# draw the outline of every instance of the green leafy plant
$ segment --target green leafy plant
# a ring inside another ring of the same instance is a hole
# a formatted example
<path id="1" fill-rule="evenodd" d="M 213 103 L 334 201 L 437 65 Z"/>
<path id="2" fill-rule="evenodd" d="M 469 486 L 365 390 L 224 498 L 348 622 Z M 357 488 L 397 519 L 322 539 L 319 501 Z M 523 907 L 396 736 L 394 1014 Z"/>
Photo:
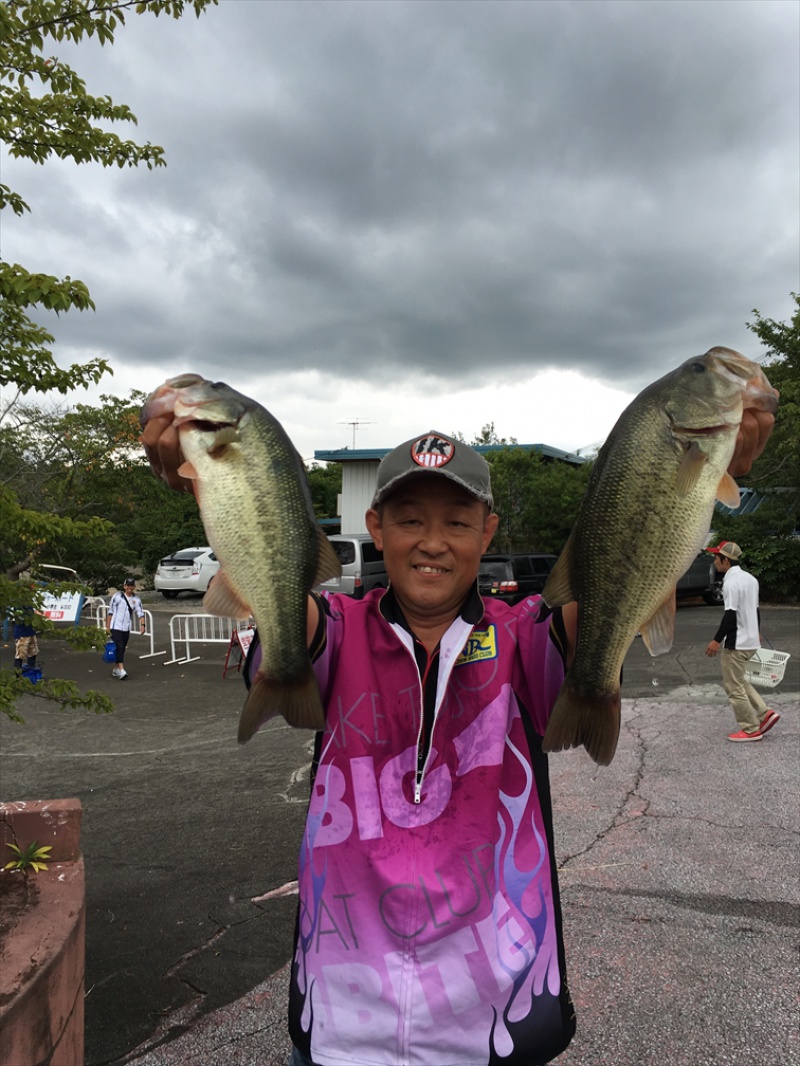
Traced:
<path id="1" fill-rule="evenodd" d="M 5 865 L 4 869 L 26 870 L 31 867 L 36 873 L 48 870 L 49 855 L 53 846 L 41 846 L 34 840 L 23 850 L 16 845 L 8 842 L 7 846 L 19 856 Z"/>

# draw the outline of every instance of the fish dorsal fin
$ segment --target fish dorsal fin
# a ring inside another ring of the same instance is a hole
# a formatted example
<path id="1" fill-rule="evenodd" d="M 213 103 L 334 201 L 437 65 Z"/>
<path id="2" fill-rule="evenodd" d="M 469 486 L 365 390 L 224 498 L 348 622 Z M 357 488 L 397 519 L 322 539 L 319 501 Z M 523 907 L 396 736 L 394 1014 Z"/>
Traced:
<path id="1" fill-rule="evenodd" d="M 207 613 L 223 617 L 238 619 L 250 618 L 251 612 L 250 606 L 244 602 L 239 594 L 230 584 L 224 570 L 220 569 L 214 577 L 203 599 L 203 607 Z"/>
<path id="2" fill-rule="evenodd" d="M 570 563 L 573 537 L 571 533 L 555 565 L 549 575 L 543 590 L 542 597 L 549 607 L 561 606 L 577 599 L 572 589 L 570 575 Z"/>
<path id="3" fill-rule="evenodd" d="M 676 489 L 679 497 L 684 497 L 690 494 L 697 484 L 704 467 L 708 460 L 708 456 L 696 442 L 692 441 L 688 444 L 678 470 Z"/>
<path id="4" fill-rule="evenodd" d="M 725 473 L 718 484 L 716 492 L 716 499 L 723 504 L 732 508 L 738 507 L 740 503 L 740 494 L 738 485 L 728 473 Z"/>
<path id="5" fill-rule="evenodd" d="M 213 457 L 218 457 L 229 445 L 240 441 L 240 435 L 236 426 L 231 425 L 227 425 L 222 427 L 215 433 L 212 445 L 208 450 L 209 454 Z"/>
<path id="6" fill-rule="evenodd" d="M 316 585 L 335 577 L 340 577 L 342 572 L 341 564 L 327 537 L 319 526 L 317 531 L 318 545 L 318 553 L 317 570 L 313 584 Z"/>
<path id="7" fill-rule="evenodd" d="M 650 654 L 654 656 L 668 652 L 673 645 L 676 607 L 676 596 L 674 588 L 667 598 L 659 607 L 648 621 L 640 629 L 643 640 Z"/>

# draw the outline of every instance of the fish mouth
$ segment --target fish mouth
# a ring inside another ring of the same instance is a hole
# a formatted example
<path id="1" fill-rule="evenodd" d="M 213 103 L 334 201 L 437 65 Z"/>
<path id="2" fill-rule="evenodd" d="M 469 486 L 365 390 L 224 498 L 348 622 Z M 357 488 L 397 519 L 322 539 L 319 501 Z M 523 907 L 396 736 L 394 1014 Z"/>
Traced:
<path id="1" fill-rule="evenodd" d="M 234 421 L 213 421 L 196 417 L 191 413 L 175 418 L 173 422 L 174 426 L 187 430 L 195 430 L 201 432 L 215 432 L 227 426 L 235 426 L 238 424 Z"/>
<path id="2" fill-rule="evenodd" d="M 737 384 L 742 389 L 744 406 L 775 414 L 778 405 L 779 393 L 769 382 L 761 365 L 750 360 L 741 354 L 731 349 L 719 347 L 711 349 L 707 354 L 711 357 L 716 372 Z"/>
<path id="3" fill-rule="evenodd" d="M 213 431 L 227 426 L 238 427 L 244 411 L 214 397 L 203 394 L 199 396 L 185 395 L 178 395 L 174 403 L 174 413 L 173 424 L 177 427 L 189 427 L 203 431 Z"/>
<path id="4" fill-rule="evenodd" d="M 199 375 L 191 373 L 186 373 L 167 380 L 161 388 L 167 387 L 174 389 L 181 389 L 186 388 L 203 383 L 205 379 Z"/>
<path id="5" fill-rule="evenodd" d="M 150 393 L 140 411 L 139 422 L 143 426 L 152 418 L 171 414 L 178 401 L 177 393 L 181 390 L 203 384 L 204 380 L 202 376 L 192 373 L 186 373 L 167 380 Z"/>

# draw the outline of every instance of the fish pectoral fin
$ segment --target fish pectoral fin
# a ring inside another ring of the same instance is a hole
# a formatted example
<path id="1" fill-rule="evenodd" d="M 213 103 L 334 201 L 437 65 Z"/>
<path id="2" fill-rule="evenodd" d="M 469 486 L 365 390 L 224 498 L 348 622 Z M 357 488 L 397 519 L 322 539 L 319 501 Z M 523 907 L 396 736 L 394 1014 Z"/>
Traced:
<path id="1" fill-rule="evenodd" d="M 708 455 L 701 448 L 696 441 L 692 441 L 684 446 L 686 450 L 679 466 L 677 477 L 676 490 L 679 497 L 685 497 L 694 489 L 708 460 Z"/>
<path id="2" fill-rule="evenodd" d="M 186 460 L 177 468 L 177 474 L 185 479 L 194 480 L 198 479 L 199 476 L 196 469 L 192 463 Z"/>
<path id="3" fill-rule="evenodd" d="M 668 652 L 673 645 L 676 607 L 676 596 L 674 588 L 668 597 L 660 606 L 652 616 L 640 629 L 641 636 L 650 654 L 654 656 Z"/>
<path id="4" fill-rule="evenodd" d="M 319 526 L 317 531 L 318 545 L 318 555 L 317 570 L 314 580 L 314 586 L 335 577 L 340 577 L 342 572 L 341 564 L 327 536 Z"/>
<path id="5" fill-rule="evenodd" d="M 572 540 L 571 533 L 555 565 L 550 573 L 543 589 L 542 596 L 545 602 L 549 607 L 562 606 L 577 599 L 572 590 L 570 575 L 570 563 Z"/>
<path id="6" fill-rule="evenodd" d="M 227 425 L 220 428 L 215 434 L 211 445 L 207 452 L 213 457 L 217 458 L 224 452 L 229 445 L 240 441 L 240 435 L 236 426 L 231 425 Z"/>
<path id="7" fill-rule="evenodd" d="M 741 501 L 739 487 L 733 478 L 726 472 L 721 479 L 717 487 L 716 494 L 716 499 L 723 504 L 732 508 L 738 507 Z"/>
<path id="8" fill-rule="evenodd" d="M 236 619 L 245 619 L 250 617 L 251 613 L 250 605 L 244 602 L 237 590 L 230 584 L 224 571 L 221 569 L 214 577 L 204 596 L 203 603 L 204 610 L 209 614 Z"/>
<path id="9" fill-rule="evenodd" d="M 296 728 L 305 728 L 319 731 L 325 727 L 325 718 L 316 678 L 309 663 L 308 672 L 296 680 L 287 681 L 268 678 L 261 673 L 257 673 L 241 714 L 237 739 L 240 744 L 246 743 L 269 719 L 280 715 L 284 717 L 288 724 Z"/>

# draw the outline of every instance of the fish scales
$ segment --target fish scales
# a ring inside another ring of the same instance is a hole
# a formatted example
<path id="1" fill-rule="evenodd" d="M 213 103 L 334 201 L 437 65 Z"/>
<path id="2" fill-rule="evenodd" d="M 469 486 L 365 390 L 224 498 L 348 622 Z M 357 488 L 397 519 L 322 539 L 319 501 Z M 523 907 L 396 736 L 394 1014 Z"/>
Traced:
<path id="1" fill-rule="evenodd" d="M 198 473 L 197 496 L 207 534 L 227 578 L 235 588 L 245 590 L 260 632 L 271 639 L 262 639 L 262 664 L 269 677 L 293 676 L 306 659 L 306 596 L 312 585 L 317 563 L 315 525 L 309 518 L 310 502 L 304 483 L 297 480 L 296 461 L 286 454 L 287 444 L 268 432 L 264 423 L 248 416 L 239 427 L 239 441 L 226 445 L 224 454 L 214 457 L 208 451 L 202 433 L 187 429 L 182 435 L 182 450 Z"/>
<path id="2" fill-rule="evenodd" d="M 732 350 L 718 348 L 684 364 L 643 391 L 622 414 L 598 456 L 573 531 L 542 593 L 549 606 L 578 601 L 578 632 L 575 657 L 553 711 L 543 742 L 546 751 L 583 744 L 598 763 L 610 763 L 617 743 L 620 717 L 620 676 L 623 660 L 636 634 L 641 631 L 651 655 L 668 651 L 674 638 L 675 584 L 707 541 L 715 497 L 739 498 L 736 486 L 727 474 L 745 404 L 775 411 L 776 395 L 758 366 Z"/>

